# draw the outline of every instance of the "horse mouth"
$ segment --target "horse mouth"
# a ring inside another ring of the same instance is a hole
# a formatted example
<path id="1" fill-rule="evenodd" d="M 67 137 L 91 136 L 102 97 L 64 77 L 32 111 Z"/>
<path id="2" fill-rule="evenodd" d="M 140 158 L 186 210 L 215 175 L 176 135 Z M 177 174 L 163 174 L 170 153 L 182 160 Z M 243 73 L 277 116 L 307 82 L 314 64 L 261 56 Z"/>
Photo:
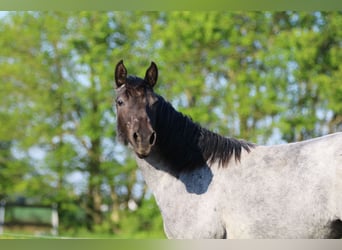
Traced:
<path id="1" fill-rule="evenodd" d="M 149 154 L 145 154 L 137 153 L 136 151 L 136 155 L 141 159 L 143 159 L 147 157 L 148 155 Z"/>

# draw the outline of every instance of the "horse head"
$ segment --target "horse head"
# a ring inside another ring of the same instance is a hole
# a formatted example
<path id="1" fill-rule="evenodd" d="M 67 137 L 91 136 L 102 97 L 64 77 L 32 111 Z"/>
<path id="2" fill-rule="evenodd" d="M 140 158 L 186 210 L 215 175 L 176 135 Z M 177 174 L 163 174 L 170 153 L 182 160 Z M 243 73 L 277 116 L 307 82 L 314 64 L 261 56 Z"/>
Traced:
<path id="1" fill-rule="evenodd" d="M 158 70 L 156 65 L 153 61 L 147 70 L 144 79 L 134 76 L 127 75 L 127 71 L 122 60 L 116 65 L 115 71 L 116 97 L 117 125 L 118 137 L 123 143 L 132 147 L 138 157 L 143 158 L 149 155 L 156 141 L 157 136 L 153 125 L 154 118 L 153 105 L 159 100 L 153 90 L 158 78 Z"/>

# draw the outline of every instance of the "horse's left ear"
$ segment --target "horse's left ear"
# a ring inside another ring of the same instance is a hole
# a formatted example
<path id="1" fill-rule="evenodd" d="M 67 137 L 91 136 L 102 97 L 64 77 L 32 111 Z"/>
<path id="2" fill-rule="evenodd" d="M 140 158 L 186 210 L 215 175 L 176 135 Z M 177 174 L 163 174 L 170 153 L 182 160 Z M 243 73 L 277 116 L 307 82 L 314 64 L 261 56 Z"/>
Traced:
<path id="1" fill-rule="evenodd" d="M 153 62 L 151 62 L 151 64 L 149 68 L 147 70 L 145 75 L 145 79 L 144 80 L 153 88 L 157 81 L 158 75 L 158 70 L 157 65 Z"/>

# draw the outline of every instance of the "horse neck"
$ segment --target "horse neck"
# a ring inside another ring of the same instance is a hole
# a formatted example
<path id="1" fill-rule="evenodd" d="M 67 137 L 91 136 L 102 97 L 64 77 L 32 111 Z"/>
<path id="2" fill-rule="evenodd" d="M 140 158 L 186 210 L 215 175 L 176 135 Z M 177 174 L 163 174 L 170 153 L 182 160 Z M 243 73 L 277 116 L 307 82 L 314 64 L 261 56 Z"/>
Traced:
<path id="1" fill-rule="evenodd" d="M 242 148 L 249 152 L 253 144 L 232 138 L 227 138 L 208 130 L 193 122 L 190 118 L 175 110 L 170 103 L 166 102 L 162 97 L 158 96 L 158 101 L 155 108 L 154 128 L 157 135 L 157 139 L 155 153 L 162 159 L 170 173 L 178 173 L 182 171 L 191 171 L 202 167 L 207 164 L 211 165 L 217 160 L 219 164 L 226 167 L 231 157 L 235 156 L 235 160 L 240 160 Z"/>
<path id="2" fill-rule="evenodd" d="M 157 139 L 155 152 L 167 166 L 168 165 L 171 171 L 191 170 L 206 164 L 206 159 L 200 147 L 201 139 L 203 136 L 203 129 L 198 125 L 193 122 L 190 118 L 175 110 L 170 103 L 166 102 L 160 95 L 159 98 L 156 109 L 155 130 L 157 134 Z"/>
<path id="3" fill-rule="evenodd" d="M 216 168 L 210 167 L 206 164 L 200 167 L 194 169 L 190 171 L 175 171 L 173 167 L 163 160 L 158 153 L 154 152 L 146 158 L 142 159 L 136 157 L 136 160 L 140 170 L 141 170 L 145 181 L 148 186 L 153 192 L 158 201 L 160 199 L 159 195 L 163 196 L 167 193 L 172 194 L 191 193 L 202 194 L 206 192 L 212 180 Z"/>

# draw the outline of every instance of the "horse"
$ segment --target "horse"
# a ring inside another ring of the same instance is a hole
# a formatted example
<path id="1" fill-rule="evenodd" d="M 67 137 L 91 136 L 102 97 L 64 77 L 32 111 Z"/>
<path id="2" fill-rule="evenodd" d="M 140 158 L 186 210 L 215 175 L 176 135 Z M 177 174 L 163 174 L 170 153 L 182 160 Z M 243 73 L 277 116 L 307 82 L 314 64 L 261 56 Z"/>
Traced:
<path id="1" fill-rule="evenodd" d="M 152 192 L 162 215 L 165 234 L 170 239 L 207 239 L 212 238 L 225 239 L 262 239 L 281 238 L 289 239 L 300 238 L 342 238 L 342 136 L 341 132 L 300 142 L 270 146 L 257 145 L 243 140 L 222 136 L 203 127 L 178 111 L 161 96 L 153 92 L 158 78 L 158 67 L 152 61 L 143 78 L 127 74 L 127 70 L 122 60 L 116 64 L 114 75 L 116 97 L 117 135 L 119 141 L 134 151 L 137 164 L 143 175 L 145 182 Z"/>

